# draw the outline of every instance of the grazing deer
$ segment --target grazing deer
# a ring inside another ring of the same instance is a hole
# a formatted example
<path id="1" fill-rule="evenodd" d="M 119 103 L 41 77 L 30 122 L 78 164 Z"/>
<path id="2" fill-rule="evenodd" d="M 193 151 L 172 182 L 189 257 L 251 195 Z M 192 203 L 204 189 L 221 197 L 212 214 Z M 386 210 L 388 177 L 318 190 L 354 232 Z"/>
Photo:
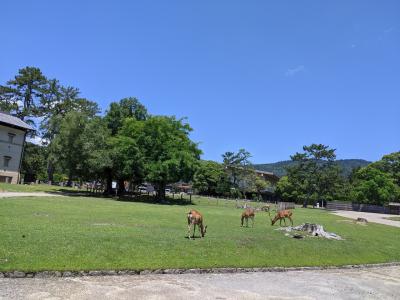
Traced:
<path id="1" fill-rule="evenodd" d="M 293 227 L 292 213 L 290 210 L 281 210 L 283 211 L 278 211 L 273 220 L 269 212 L 269 216 L 271 220 L 271 226 L 273 226 L 277 221 L 278 219 L 280 222 L 280 227 L 283 218 L 285 226 L 286 226 L 286 218 L 288 218 L 291 222 L 291 223 Z"/>
<path id="2" fill-rule="evenodd" d="M 262 211 L 268 212 L 270 209 L 270 205 L 264 205 L 259 209 Z"/>
<path id="3" fill-rule="evenodd" d="M 250 218 L 252 221 L 252 228 L 254 225 L 254 221 L 255 213 L 254 209 L 250 208 L 248 208 L 242 213 L 241 218 L 241 227 L 243 227 L 244 219 L 246 219 L 246 227 L 248 227 L 248 219 Z"/>
<path id="4" fill-rule="evenodd" d="M 207 226 L 204 226 L 203 221 L 203 217 L 201 213 L 195 210 L 190 210 L 188 214 L 187 213 L 188 229 L 188 238 L 191 239 L 190 235 L 192 227 L 193 225 L 193 233 L 192 238 L 194 238 L 195 231 L 196 225 L 200 228 L 201 236 L 201 238 L 205 236 L 206 232 Z"/>

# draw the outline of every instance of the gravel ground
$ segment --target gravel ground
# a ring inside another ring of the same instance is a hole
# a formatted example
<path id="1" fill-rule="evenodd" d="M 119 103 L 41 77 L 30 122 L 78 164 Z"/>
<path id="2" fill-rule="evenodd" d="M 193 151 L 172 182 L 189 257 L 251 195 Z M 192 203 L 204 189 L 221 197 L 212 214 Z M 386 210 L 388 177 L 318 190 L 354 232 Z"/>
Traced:
<path id="1" fill-rule="evenodd" d="M 137 276 L 101 276 L 66 278 L 18 279 L 0 278 L 0 299 L 142 299 L 187 299 L 191 298 L 204 299 L 382 299 L 400 299 L 400 266 L 375 268 L 310 271 L 298 271 L 259 273 L 218 274 L 147 275 Z"/>
<path id="2" fill-rule="evenodd" d="M 400 227 L 400 222 L 386 219 L 385 218 L 393 216 L 397 216 L 395 215 L 384 214 L 374 213 L 363 212 L 349 211 L 334 211 L 333 214 L 344 217 L 353 219 L 355 220 L 360 217 L 360 218 L 364 218 L 368 220 L 368 222 L 377 223 L 396 227 Z"/>

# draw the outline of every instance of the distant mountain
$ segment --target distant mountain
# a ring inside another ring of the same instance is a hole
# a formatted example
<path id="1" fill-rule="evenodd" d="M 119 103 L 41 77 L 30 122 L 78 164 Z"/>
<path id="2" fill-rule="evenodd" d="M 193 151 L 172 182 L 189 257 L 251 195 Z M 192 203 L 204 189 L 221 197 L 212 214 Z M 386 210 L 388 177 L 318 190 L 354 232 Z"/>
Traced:
<path id="1" fill-rule="evenodd" d="M 264 164 L 255 164 L 253 165 L 255 169 L 263 171 L 271 172 L 275 174 L 280 177 L 286 175 L 285 167 L 292 166 L 297 163 L 290 160 L 282 161 L 274 163 Z M 371 162 L 361 159 L 344 159 L 335 161 L 341 166 L 344 176 L 348 176 L 354 168 L 363 167 L 371 163 Z"/>

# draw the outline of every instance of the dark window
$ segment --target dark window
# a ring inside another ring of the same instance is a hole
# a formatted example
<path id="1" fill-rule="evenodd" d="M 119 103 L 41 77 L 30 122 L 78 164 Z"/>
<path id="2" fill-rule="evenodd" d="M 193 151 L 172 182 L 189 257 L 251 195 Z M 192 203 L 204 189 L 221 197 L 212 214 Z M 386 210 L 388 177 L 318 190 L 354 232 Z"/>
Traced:
<path id="1" fill-rule="evenodd" d="M 12 181 L 12 177 L 4 176 L 0 176 L 0 182 L 3 183 L 11 183 Z"/>
<path id="2" fill-rule="evenodd" d="M 13 143 L 13 142 L 15 135 L 14 133 L 8 133 L 8 136 L 9 140 L 8 138 L 9 143 Z"/>
<path id="3" fill-rule="evenodd" d="M 4 156 L 4 167 L 8 167 L 9 165 L 9 161 L 10 163 L 11 157 L 9 156 Z"/>

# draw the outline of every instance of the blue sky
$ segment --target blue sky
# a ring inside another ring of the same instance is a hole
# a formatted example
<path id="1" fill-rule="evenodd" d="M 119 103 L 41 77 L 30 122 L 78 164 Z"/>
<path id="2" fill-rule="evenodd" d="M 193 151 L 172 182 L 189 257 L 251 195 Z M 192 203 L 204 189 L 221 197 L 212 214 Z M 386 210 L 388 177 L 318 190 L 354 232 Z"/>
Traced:
<path id="1" fill-rule="evenodd" d="M 360 158 L 377 161 L 384 154 L 400 150 L 400 1 L 148 1 L 6 1 L 1 3 L 0 34 L 0 84 L 15 76 L 18 69 L 27 66 L 37 66 L 50 78 L 55 77 L 64 84 L 79 87 L 84 97 L 98 102 L 104 110 L 110 102 L 129 96 L 137 96 L 152 114 L 163 114 L 187 117 L 194 130 L 192 138 L 199 142 L 205 159 L 219 160 L 223 152 L 244 148 L 251 152 L 255 163 L 273 162 L 287 159 L 305 144 L 323 143 L 337 149 L 338 158 Z"/>

